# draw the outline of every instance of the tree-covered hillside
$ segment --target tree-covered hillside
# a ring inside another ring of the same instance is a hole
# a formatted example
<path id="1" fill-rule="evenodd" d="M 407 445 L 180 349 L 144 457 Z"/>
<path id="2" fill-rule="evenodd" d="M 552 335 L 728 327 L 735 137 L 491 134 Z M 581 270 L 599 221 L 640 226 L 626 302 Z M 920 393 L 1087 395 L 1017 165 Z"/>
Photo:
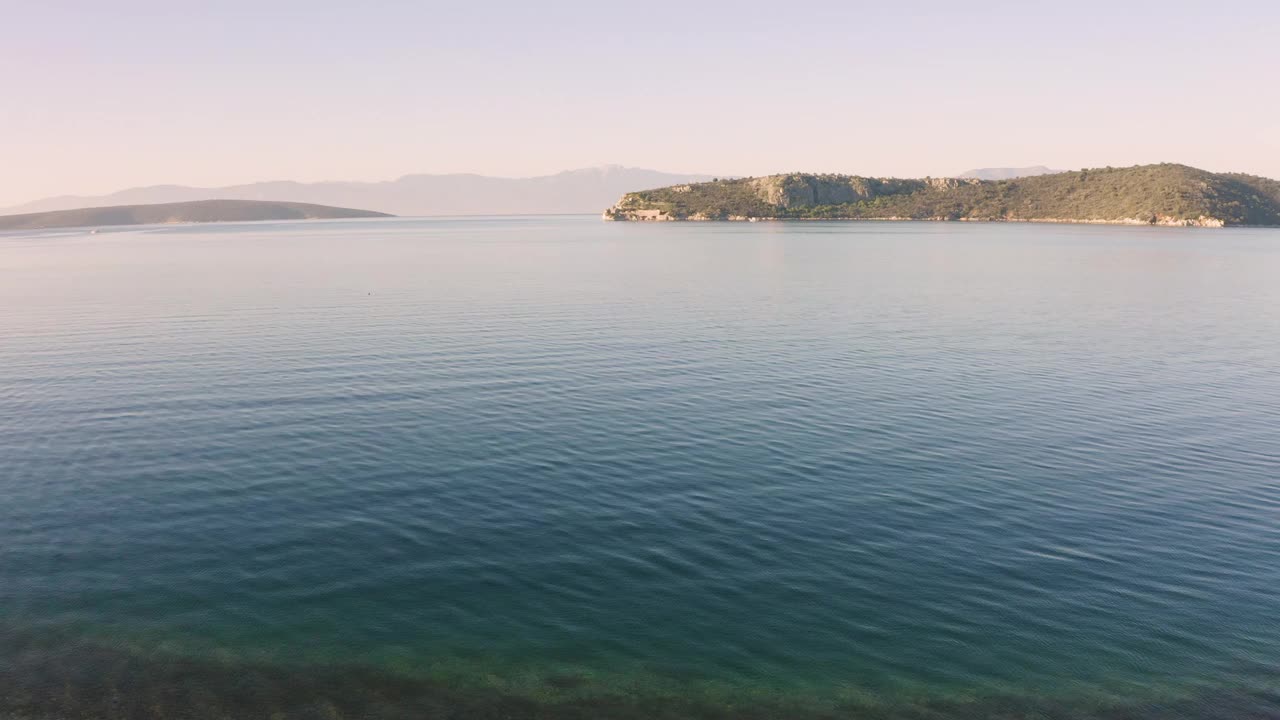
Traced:
<path id="1" fill-rule="evenodd" d="M 996 181 L 927 178 L 919 180 L 883 179 L 841 175 L 791 174 L 700 183 L 629 193 L 605 213 L 606 219 L 639 220 L 818 219 L 884 219 L 1107 222 L 1182 225 L 1280 225 L 1280 181 L 1239 174 L 1217 174 L 1173 163 L 1123 168 L 1094 169 Z"/>

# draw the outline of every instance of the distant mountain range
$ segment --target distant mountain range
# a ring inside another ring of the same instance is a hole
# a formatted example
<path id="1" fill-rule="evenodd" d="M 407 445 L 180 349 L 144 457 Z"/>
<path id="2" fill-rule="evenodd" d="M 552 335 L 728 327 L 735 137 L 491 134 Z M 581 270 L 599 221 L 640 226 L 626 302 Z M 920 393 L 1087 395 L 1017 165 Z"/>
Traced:
<path id="1" fill-rule="evenodd" d="M 709 180 L 711 176 L 666 173 L 652 170 L 614 166 L 603 166 L 529 178 L 499 178 L 471 174 L 409 175 L 386 182 L 327 182 L 307 183 L 280 181 L 210 188 L 167 185 L 133 188 L 102 196 L 59 196 L 2 209 L 0 214 L 45 212 L 92 207 L 183 202 L 214 199 L 263 200 L 361 208 L 403 216 L 446 215 L 596 213 L 627 191 Z"/>
<path id="2" fill-rule="evenodd" d="M 1066 171 L 1053 169 L 1043 166 L 1032 166 L 1030 167 L 1006 168 L 983 168 L 969 170 L 959 175 L 960 178 L 972 178 L 984 180 L 1004 180 L 1060 173 Z"/>
<path id="3" fill-rule="evenodd" d="M 944 220 L 1102 223 L 1214 227 L 1247 225 L 1280 226 L 1280 181 L 1237 173 L 1215 173 L 1175 163 L 1121 168 L 1101 168 L 996 181 L 973 178 L 936 178 L 906 179 L 799 173 L 689 184 L 629 193 L 604 213 L 605 219 L 652 221 L 691 220 L 828 219 L 855 220 Z"/>
<path id="4" fill-rule="evenodd" d="M 204 200 L 188 202 L 85 208 L 0 216 L 0 230 L 18 230 L 72 227 L 93 227 L 165 223 L 220 222 L 385 217 L 385 213 L 302 203 L 237 200 Z"/>

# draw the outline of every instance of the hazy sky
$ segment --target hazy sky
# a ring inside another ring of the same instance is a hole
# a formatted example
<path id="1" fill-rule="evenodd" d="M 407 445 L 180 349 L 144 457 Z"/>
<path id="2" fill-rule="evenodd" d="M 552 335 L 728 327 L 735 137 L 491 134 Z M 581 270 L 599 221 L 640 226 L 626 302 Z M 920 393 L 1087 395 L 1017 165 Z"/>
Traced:
<path id="1" fill-rule="evenodd" d="M 0 0 L 5 25 L 0 52 L 0 206 L 51 195 L 100 193 L 143 184 L 218 185 L 261 180 L 388 179 L 412 172 L 471 172 L 522 177 L 608 162 L 675 171 L 752 175 L 801 169 L 906 176 L 953 174 L 971 167 L 1043 164 L 1063 168 L 1169 161 L 1280 177 L 1280 2 L 1273 0 L 1203 2 L 911 0 L 684 1 L 343 1 Z"/>

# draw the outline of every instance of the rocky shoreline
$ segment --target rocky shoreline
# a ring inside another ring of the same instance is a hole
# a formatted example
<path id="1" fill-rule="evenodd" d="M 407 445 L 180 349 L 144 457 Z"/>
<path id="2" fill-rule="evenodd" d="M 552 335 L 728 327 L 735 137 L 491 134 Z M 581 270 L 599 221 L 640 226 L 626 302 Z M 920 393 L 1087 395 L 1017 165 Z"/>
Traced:
<path id="1" fill-rule="evenodd" d="M 1227 223 L 1220 218 L 1204 217 L 1189 219 L 1162 217 L 1145 220 L 1140 218 L 1100 219 L 1060 218 L 961 218 L 933 217 L 917 218 L 896 216 L 876 217 L 846 217 L 800 218 L 744 216 L 711 217 L 699 215 L 682 218 L 663 213 L 654 214 L 620 209 L 615 207 L 605 211 L 601 219 L 613 222 L 840 222 L 942 222 L 1064 224 L 1220 228 L 1226 227 Z"/>

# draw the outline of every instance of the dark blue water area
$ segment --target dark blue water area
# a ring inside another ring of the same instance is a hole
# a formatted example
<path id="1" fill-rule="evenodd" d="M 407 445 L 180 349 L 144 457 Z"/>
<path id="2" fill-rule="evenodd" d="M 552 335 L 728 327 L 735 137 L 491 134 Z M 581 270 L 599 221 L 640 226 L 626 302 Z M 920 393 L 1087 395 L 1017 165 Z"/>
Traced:
<path id="1" fill-rule="evenodd" d="M 271 223 L 0 236 L 0 659 L 0 688 L 20 714 L 101 714 L 160 716 L 211 706 L 228 716 L 395 716 L 422 707 L 470 708 L 477 717 L 736 714 L 772 707 L 968 716 L 1133 713 L 1195 717 L 1280 713 L 1280 231 L 897 223 L 616 224 L 569 217 Z M 339 684 L 328 709 L 306 704 Z M 269 691 L 243 688 L 248 667 Z"/>

